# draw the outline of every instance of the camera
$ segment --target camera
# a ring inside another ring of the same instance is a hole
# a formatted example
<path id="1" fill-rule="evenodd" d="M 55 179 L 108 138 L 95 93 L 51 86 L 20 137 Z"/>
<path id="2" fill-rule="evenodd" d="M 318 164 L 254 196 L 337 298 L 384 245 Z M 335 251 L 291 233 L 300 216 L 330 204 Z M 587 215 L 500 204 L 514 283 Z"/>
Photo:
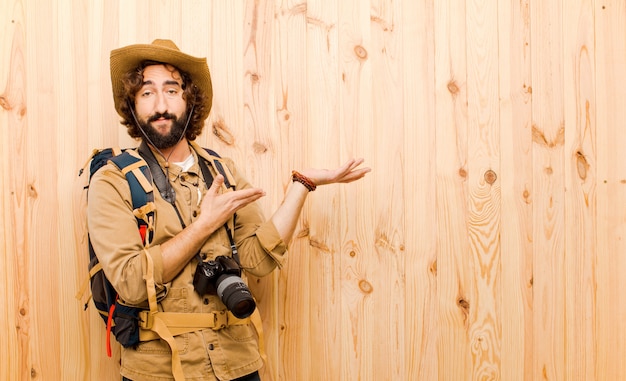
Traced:
<path id="1" fill-rule="evenodd" d="M 194 289 L 199 295 L 212 294 L 217 294 L 220 299 L 233 314 L 236 317 L 242 319 L 251 315 L 256 307 L 256 304 L 249 289 L 240 276 L 241 276 L 241 268 L 235 260 L 229 257 L 223 256 L 218 256 L 213 260 L 205 261 L 200 261 L 197 266 L 193 281 Z"/>

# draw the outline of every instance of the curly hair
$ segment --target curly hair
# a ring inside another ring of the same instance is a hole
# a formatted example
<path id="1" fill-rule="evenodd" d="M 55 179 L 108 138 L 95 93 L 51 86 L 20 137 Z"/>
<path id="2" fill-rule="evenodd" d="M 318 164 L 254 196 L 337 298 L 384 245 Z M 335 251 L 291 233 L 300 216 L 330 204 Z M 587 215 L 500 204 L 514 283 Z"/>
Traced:
<path id="1" fill-rule="evenodd" d="M 127 131 L 130 136 L 134 138 L 142 138 L 143 134 L 136 124 L 133 116 L 135 100 L 135 95 L 140 90 L 143 85 L 143 72 L 146 67 L 154 65 L 162 65 L 173 73 L 178 70 L 182 79 L 183 98 L 186 102 L 186 112 L 190 112 L 193 105 L 193 113 L 186 131 L 185 136 L 187 140 L 192 141 L 196 139 L 201 133 L 204 127 L 204 114 L 206 94 L 201 89 L 194 85 L 191 76 L 187 73 L 170 64 L 153 61 L 143 61 L 138 67 L 125 74 L 122 80 L 124 91 L 123 98 L 125 101 L 120 106 L 120 111 L 123 118 L 121 123 L 127 127 Z"/>

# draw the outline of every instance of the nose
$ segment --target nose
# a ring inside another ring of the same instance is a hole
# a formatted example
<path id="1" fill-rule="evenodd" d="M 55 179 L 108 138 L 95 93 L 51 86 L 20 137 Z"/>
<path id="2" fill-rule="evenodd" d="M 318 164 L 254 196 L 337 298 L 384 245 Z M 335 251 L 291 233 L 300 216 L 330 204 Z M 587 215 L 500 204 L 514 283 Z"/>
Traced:
<path id="1" fill-rule="evenodd" d="M 164 113 L 167 112 L 168 108 L 167 100 L 165 95 L 163 92 L 159 91 L 160 92 L 157 92 L 155 108 L 155 112 L 156 111 L 160 113 Z"/>

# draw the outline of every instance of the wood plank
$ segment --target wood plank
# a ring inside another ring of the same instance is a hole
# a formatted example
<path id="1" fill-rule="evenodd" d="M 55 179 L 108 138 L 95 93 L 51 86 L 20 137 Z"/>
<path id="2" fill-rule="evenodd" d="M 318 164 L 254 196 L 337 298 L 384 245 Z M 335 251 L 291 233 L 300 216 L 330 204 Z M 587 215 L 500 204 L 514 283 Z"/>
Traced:
<path id="1" fill-rule="evenodd" d="M 373 188 L 373 173 L 369 179 L 342 189 L 343 210 L 342 217 L 341 297 L 343 306 L 341 313 L 340 331 L 342 368 L 339 380 L 371 379 L 373 372 L 372 364 L 374 360 L 372 351 L 375 313 L 371 294 L 374 289 L 372 283 L 373 268 L 368 264 L 375 254 L 375 249 L 367 237 L 373 237 L 375 216 L 371 206 L 375 204 L 376 194 Z M 341 79 L 339 90 L 340 123 L 343 142 L 341 155 L 358 157 L 363 155 L 370 166 L 374 164 L 373 144 L 371 132 L 375 127 L 372 120 L 374 116 L 372 108 L 372 64 L 370 57 L 372 47 L 370 2 L 354 1 L 338 1 L 339 37 L 338 50 L 339 68 Z"/>
<path id="2" fill-rule="evenodd" d="M 532 236 L 532 161 L 531 106 L 532 82 L 530 70 L 530 22 L 529 13 L 530 1 L 526 0 L 519 2 L 499 2 L 498 7 L 499 76 L 500 110 L 500 174 L 499 179 L 501 187 L 501 279 L 501 307 L 502 341 L 500 379 L 513 381 L 532 380 L 533 358 L 532 329 L 533 325 L 532 270 L 533 249 Z"/>
<path id="3" fill-rule="evenodd" d="M 28 194 L 25 184 L 25 171 L 24 164 L 27 159 L 24 133 L 28 126 L 26 115 L 28 97 L 27 88 L 26 16 L 27 12 L 21 4 L 7 1 L 0 3 L 0 26 L 4 32 L 0 42 L 2 54 L 0 64 L 0 125 L 1 161 L 0 166 L 2 197 L 2 219 L 0 224 L 2 249 L 0 256 L 0 299 L 6 306 L 0 313 L 0 325 L 6 334 L 0 336 L 0 346 L 12 349 L 0 351 L 0 361 L 3 365 L 0 370 L 0 378 L 8 380 L 13 379 L 25 379 L 29 378 L 30 359 L 28 353 L 30 346 L 29 338 L 31 330 L 28 273 L 28 264 L 23 254 L 25 247 L 24 228 L 28 205 Z"/>
<path id="4" fill-rule="evenodd" d="M 439 333 L 438 348 L 438 374 L 440 379 L 451 380 L 462 380 L 472 373 L 470 350 L 468 338 L 470 297 L 473 285 L 470 263 L 467 220 L 468 211 L 467 200 L 468 187 L 467 182 L 467 135 L 468 131 L 467 104 L 465 19 L 466 15 L 465 2 L 448 1 L 442 2 L 437 1 L 434 8 L 435 26 L 434 30 L 435 46 L 435 106 L 436 142 L 435 151 L 436 169 L 437 251 L 438 329 Z"/>
<path id="5" fill-rule="evenodd" d="M 595 380 L 623 379 L 626 375 L 626 331 L 624 320 L 626 316 L 626 301 L 622 294 L 626 286 L 626 257 L 626 207 L 626 162 L 624 158 L 624 147 L 626 147 L 626 131 L 623 124 L 626 119 L 626 108 L 623 101 L 626 97 L 626 88 L 617 84 L 623 83 L 626 76 L 626 4 L 619 0 L 594 3 L 595 27 L 595 61 L 597 117 L 596 131 L 597 163 L 597 255 L 596 259 L 597 301 L 594 311 L 585 311 L 596 314 L 597 340 L 592 349 L 596 357 Z"/>
<path id="6" fill-rule="evenodd" d="M 563 29 L 562 24 L 563 4 L 559 1 L 531 3 L 531 53 L 533 93 L 532 111 L 533 157 L 533 242 L 534 246 L 533 271 L 533 341 L 535 357 L 533 375 L 534 379 L 565 379 L 565 295 L 564 285 L 565 279 L 564 258 L 565 254 L 564 177 L 564 116 L 563 93 Z"/>
<path id="7" fill-rule="evenodd" d="M 381 335 L 387 339 L 383 341 L 372 341 L 368 350 L 372 355 L 371 374 L 374 379 L 402 380 L 407 371 L 404 354 L 405 342 L 405 325 L 406 275 L 404 181 L 405 177 L 404 136 L 402 61 L 402 22 L 400 2 L 388 0 L 371 1 L 370 10 L 370 44 L 365 46 L 371 66 L 372 101 L 372 125 L 368 135 L 377 137 L 365 151 L 372 154 L 372 169 L 382 181 L 371 182 L 375 202 L 370 209 L 373 214 L 371 238 L 374 242 L 370 256 L 366 257 L 365 276 L 361 281 L 371 283 L 372 291 L 367 297 L 372 309 L 371 314 L 378 317 L 372 320 L 370 336 Z M 381 134 L 376 132 L 382 126 L 385 132 Z"/>
<path id="8" fill-rule="evenodd" d="M 590 350 L 580 350 L 584 348 L 593 348 L 596 341 L 596 295 L 596 262 L 597 253 L 595 248 L 597 239 L 596 214 L 597 165 L 596 154 L 596 107 L 595 48 L 593 1 L 586 0 L 568 2 L 563 15 L 564 43 L 563 66 L 564 80 L 565 154 L 565 182 L 567 191 L 565 195 L 565 215 L 567 223 L 565 242 L 565 266 L 566 314 L 565 339 L 567 343 L 565 356 L 566 379 L 593 379 L 595 374 L 595 354 Z"/>
<path id="9" fill-rule="evenodd" d="M 500 280 L 501 234 L 501 218 L 500 161 L 500 141 L 498 71 L 498 1 L 489 2 L 481 1 L 469 1 L 466 7 L 467 59 L 468 135 L 468 196 L 469 208 L 467 216 L 469 247 L 472 262 L 470 269 L 474 284 L 469 294 L 469 337 L 472 361 L 472 379 L 496 379 L 500 378 L 501 360 L 501 328 L 500 301 L 502 297 Z"/>
<path id="10" fill-rule="evenodd" d="M 26 122 L 20 132 L 22 140 L 19 149 L 25 156 L 16 168 L 23 172 L 22 185 L 26 196 L 23 212 L 23 246 L 18 249 L 18 255 L 24 267 L 21 281 L 27 292 L 23 307 L 23 317 L 29 320 L 29 328 L 25 332 L 28 348 L 24 347 L 29 362 L 22 371 L 31 378 L 38 377 L 56 379 L 61 377 L 60 360 L 60 344 L 61 340 L 59 308 L 62 299 L 58 282 L 60 271 L 58 255 L 50 255 L 51 248 L 59 247 L 57 225 L 49 222 L 59 221 L 58 210 L 52 206 L 58 204 L 58 138 L 62 132 L 60 122 L 60 80 L 59 76 L 61 51 L 65 46 L 59 38 L 58 2 L 26 4 L 27 13 L 38 22 L 26 24 L 26 95 L 34 95 L 27 98 L 27 112 L 24 118 Z"/>
<path id="11" fill-rule="evenodd" d="M 405 336 L 403 352 L 406 369 L 401 379 L 410 380 L 438 380 L 437 339 L 437 278 L 436 231 L 435 186 L 436 162 L 430 159 L 435 156 L 435 98 L 431 95 L 435 93 L 434 38 L 432 31 L 434 27 L 434 1 L 418 2 L 403 2 L 398 25 L 402 38 L 401 54 L 402 58 L 403 126 L 403 189 L 405 246 L 404 250 L 405 296 L 404 328 Z"/>

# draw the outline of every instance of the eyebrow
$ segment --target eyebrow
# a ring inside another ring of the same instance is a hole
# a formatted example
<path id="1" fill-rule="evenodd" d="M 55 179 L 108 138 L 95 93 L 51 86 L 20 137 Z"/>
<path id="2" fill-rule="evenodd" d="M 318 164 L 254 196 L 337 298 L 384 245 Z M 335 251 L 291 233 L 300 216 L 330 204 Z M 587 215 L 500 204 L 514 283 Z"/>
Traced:
<path id="1" fill-rule="evenodd" d="M 164 85 L 176 85 L 180 87 L 183 85 L 179 82 L 174 80 L 166 80 L 164 83 Z M 153 81 L 149 80 L 143 82 L 142 86 L 152 85 L 156 85 Z"/>

